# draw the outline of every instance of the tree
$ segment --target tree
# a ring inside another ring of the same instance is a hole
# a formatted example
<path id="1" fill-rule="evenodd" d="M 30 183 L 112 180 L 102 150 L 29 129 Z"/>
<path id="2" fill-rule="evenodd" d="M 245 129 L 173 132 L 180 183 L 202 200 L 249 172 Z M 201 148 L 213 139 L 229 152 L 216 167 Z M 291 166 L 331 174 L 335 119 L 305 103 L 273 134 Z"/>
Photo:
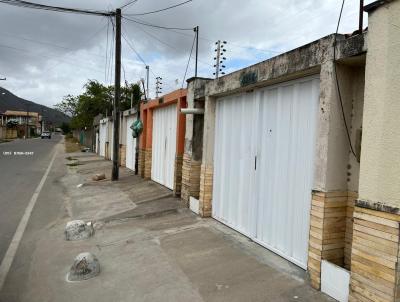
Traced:
<path id="1" fill-rule="evenodd" d="M 121 95 L 120 110 L 123 111 L 131 108 L 131 97 L 133 101 L 132 104 L 132 108 L 136 108 L 138 103 L 139 103 L 143 94 L 140 88 L 140 84 L 131 84 L 121 88 Z"/>
<path id="2" fill-rule="evenodd" d="M 87 127 L 91 127 L 93 122 L 93 118 L 99 114 L 103 114 L 105 116 L 111 115 L 113 110 L 114 86 L 106 86 L 95 80 L 89 80 L 84 86 L 84 92 L 77 96 L 68 95 L 64 97 L 60 104 L 54 105 L 56 109 L 70 116 L 71 116 L 71 128 L 76 129 Z M 141 98 L 142 93 L 138 84 L 128 84 L 124 87 L 121 87 L 121 96 L 120 109 L 121 111 L 129 109 L 131 106 L 131 99 L 133 95 L 133 107 L 136 107 Z"/>
<path id="3" fill-rule="evenodd" d="M 72 117 L 76 115 L 76 110 L 78 102 L 78 98 L 71 95 L 66 95 L 68 96 L 64 96 L 62 101 L 54 106 L 56 110 L 57 110 L 65 114 L 70 117 Z"/>
<path id="4" fill-rule="evenodd" d="M 17 127 L 18 125 L 18 121 L 16 120 L 9 120 L 6 125 L 7 128 L 9 128 L 13 129 Z"/>
<path id="5" fill-rule="evenodd" d="M 71 131 L 70 127 L 68 123 L 63 122 L 60 127 L 63 133 L 63 134 L 67 134 L 71 132 Z"/>

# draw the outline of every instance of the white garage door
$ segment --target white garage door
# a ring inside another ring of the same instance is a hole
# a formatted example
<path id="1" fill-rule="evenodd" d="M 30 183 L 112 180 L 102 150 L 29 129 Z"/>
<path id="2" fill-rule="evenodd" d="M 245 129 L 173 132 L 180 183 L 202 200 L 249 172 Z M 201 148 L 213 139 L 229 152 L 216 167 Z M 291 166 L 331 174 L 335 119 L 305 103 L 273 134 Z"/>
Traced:
<path id="1" fill-rule="evenodd" d="M 153 123 L 152 146 L 152 161 L 151 178 L 155 181 L 173 190 L 174 178 L 174 172 L 176 149 L 177 121 L 177 108 L 175 104 L 165 107 L 153 110 Z"/>
<path id="2" fill-rule="evenodd" d="M 309 221 L 313 175 L 313 163 L 315 140 L 316 116 L 319 99 L 319 79 L 314 77 L 302 79 L 272 86 L 249 93 L 231 96 L 217 100 L 214 167 L 213 204 L 213 217 L 250 237 L 257 242 L 306 269 L 308 247 Z"/>
<path id="3" fill-rule="evenodd" d="M 107 122 L 103 123 L 100 123 L 99 134 L 99 155 L 105 157 L 105 145 L 107 137 L 107 130 L 108 132 L 107 126 Z"/>
<path id="4" fill-rule="evenodd" d="M 136 115 L 127 118 L 127 122 L 126 124 L 127 128 L 126 135 L 126 167 L 134 171 L 135 169 L 136 142 L 136 138 L 133 138 L 132 134 L 133 132 L 131 128 L 130 128 L 133 124 L 136 119 Z"/>

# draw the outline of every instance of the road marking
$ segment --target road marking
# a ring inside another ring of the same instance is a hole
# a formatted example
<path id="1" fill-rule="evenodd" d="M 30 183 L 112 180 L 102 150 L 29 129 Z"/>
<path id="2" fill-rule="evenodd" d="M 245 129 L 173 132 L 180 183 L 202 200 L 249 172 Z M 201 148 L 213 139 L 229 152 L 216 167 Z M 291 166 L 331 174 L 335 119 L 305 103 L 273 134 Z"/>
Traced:
<path id="1" fill-rule="evenodd" d="M 27 225 L 38 197 L 45 182 L 47 178 L 56 156 L 58 150 L 56 150 L 45 173 L 31 198 L 29 203 L 25 210 L 24 214 L 20 221 L 15 233 L 0 266 L 0 291 L 1 291 L 8 273 L 13 262 L 16 252 L 18 248 Z"/>

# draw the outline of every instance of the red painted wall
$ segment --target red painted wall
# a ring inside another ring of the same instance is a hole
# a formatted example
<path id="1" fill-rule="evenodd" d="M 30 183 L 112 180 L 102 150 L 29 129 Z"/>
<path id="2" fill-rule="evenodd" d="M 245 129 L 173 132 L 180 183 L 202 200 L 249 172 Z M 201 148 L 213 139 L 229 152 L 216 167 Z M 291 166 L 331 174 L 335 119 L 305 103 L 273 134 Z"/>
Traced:
<path id="1" fill-rule="evenodd" d="M 187 94 L 187 89 L 179 89 L 156 99 L 150 100 L 146 103 L 142 103 L 140 107 L 141 115 L 141 119 L 143 123 L 143 131 L 140 138 L 140 149 L 152 149 L 152 139 L 153 117 L 153 111 L 154 109 L 176 104 L 177 112 L 176 119 L 177 117 L 177 145 L 176 147 L 177 155 L 183 155 L 184 151 L 184 144 L 185 134 L 186 120 L 185 115 L 180 112 L 180 108 L 186 108 L 187 106 L 186 98 Z M 160 99 L 164 99 L 162 103 L 160 103 Z"/>

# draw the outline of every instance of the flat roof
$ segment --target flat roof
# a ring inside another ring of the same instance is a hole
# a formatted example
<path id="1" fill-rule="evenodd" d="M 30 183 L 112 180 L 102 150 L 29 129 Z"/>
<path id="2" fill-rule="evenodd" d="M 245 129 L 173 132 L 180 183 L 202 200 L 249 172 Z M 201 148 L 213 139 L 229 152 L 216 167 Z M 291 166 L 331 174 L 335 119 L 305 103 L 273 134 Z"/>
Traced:
<path id="1" fill-rule="evenodd" d="M 9 116 L 9 115 L 14 116 L 27 116 L 29 112 L 29 116 L 31 117 L 35 117 L 39 116 L 39 113 L 35 112 L 28 111 L 18 111 L 12 110 L 8 110 L 3 114 Z"/>

